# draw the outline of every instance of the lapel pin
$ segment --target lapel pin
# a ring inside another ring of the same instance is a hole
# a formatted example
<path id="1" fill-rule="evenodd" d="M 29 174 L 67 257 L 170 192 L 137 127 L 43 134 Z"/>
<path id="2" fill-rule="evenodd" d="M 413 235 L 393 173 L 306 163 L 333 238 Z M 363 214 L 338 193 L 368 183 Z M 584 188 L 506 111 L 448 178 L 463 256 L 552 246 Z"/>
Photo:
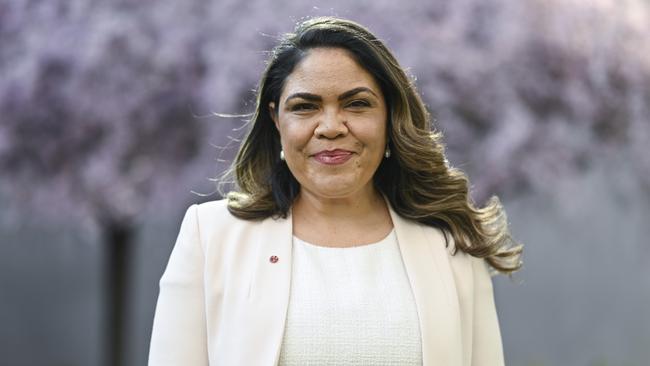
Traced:
<path id="1" fill-rule="evenodd" d="M 270 257 L 269 260 L 272 263 L 277 263 L 279 259 L 277 256 L 274 255 Z"/>

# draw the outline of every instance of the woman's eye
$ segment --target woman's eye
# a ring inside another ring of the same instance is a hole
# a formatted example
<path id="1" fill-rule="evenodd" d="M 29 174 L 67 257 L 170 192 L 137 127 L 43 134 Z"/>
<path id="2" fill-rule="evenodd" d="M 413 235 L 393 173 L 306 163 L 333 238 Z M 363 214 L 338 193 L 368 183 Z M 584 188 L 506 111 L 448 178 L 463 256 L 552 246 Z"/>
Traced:
<path id="1" fill-rule="evenodd" d="M 299 103 L 291 107 L 291 111 L 299 111 L 297 112 L 304 111 L 311 111 L 317 109 L 317 106 L 313 104 L 307 103 Z"/>
<path id="2" fill-rule="evenodd" d="M 365 107 L 369 107 L 370 105 L 370 103 L 368 101 L 364 100 L 354 100 L 347 104 L 348 107 L 357 108 Z"/>

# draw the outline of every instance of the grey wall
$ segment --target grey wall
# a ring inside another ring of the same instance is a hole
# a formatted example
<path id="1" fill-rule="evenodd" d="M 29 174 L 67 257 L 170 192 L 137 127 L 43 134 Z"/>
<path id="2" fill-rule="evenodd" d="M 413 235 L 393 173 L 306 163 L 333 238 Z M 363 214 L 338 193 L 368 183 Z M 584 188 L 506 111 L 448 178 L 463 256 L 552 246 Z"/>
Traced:
<path id="1" fill-rule="evenodd" d="M 523 271 L 515 276 L 515 282 L 502 277 L 495 281 L 497 301 L 508 363 L 514 365 L 650 365 L 650 256 L 650 201 L 639 187 L 629 187 L 630 181 L 626 179 L 626 166 L 611 164 L 572 182 L 562 184 L 558 197 L 524 197 L 507 203 L 513 232 L 526 243 Z"/>

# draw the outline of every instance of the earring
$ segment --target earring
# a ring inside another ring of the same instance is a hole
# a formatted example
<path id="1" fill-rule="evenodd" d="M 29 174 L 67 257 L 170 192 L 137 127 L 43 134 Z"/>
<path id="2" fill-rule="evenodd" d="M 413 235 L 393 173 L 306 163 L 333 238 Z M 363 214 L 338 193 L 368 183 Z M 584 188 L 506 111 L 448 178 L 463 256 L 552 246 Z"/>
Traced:
<path id="1" fill-rule="evenodd" d="M 280 152 L 280 159 L 281 161 L 285 161 L 285 157 L 284 152 L 282 149 Z"/>
<path id="2" fill-rule="evenodd" d="M 385 153 L 384 155 L 387 160 L 391 155 L 391 151 L 388 144 L 386 146 Z"/>

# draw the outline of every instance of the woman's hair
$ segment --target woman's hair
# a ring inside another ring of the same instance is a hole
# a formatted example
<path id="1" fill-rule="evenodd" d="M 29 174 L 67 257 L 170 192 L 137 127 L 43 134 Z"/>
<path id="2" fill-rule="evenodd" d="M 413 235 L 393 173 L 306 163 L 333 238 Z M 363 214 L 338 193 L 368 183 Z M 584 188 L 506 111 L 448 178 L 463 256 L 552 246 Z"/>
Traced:
<path id="1" fill-rule="evenodd" d="M 318 17 L 299 23 L 294 33 L 287 34 L 273 50 L 257 90 L 256 109 L 251 118 L 252 127 L 242 144 L 229 173 L 234 175 L 239 191 L 227 193 L 229 211 L 238 218 L 253 220 L 273 217 L 286 217 L 300 190 L 300 185 L 280 157 L 280 137 L 271 117 L 269 103 L 273 102 L 277 106 L 286 80 L 298 63 L 307 56 L 310 49 L 321 47 L 343 48 L 376 79 L 384 95 L 388 113 L 387 130 L 391 156 L 382 160 L 373 178 L 374 185 L 387 198 L 395 212 L 405 218 L 442 229 L 446 236 L 451 233 L 457 248 L 473 256 L 485 258 L 495 270 L 505 273 L 514 272 L 521 267 L 522 246 L 513 241 L 509 233 L 506 215 L 497 197 L 492 197 L 484 208 L 476 207 L 470 199 L 468 177 L 461 171 L 447 165 L 441 133 L 432 129 L 430 117 L 413 83 L 384 44 L 362 26 L 352 21 L 330 17 Z"/>

